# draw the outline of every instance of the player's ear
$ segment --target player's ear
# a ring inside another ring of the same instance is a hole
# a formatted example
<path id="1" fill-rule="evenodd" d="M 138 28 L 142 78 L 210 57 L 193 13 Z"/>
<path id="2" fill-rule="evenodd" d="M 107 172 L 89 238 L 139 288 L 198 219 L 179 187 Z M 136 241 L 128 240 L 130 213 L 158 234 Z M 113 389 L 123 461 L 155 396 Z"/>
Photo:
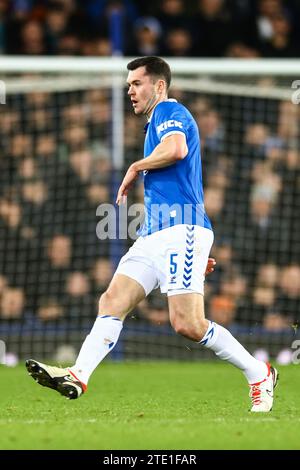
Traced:
<path id="1" fill-rule="evenodd" d="M 159 94 L 162 94 L 164 92 L 165 88 L 165 81 L 161 79 L 159 79 L 157 83 L 157 90 Z"/>

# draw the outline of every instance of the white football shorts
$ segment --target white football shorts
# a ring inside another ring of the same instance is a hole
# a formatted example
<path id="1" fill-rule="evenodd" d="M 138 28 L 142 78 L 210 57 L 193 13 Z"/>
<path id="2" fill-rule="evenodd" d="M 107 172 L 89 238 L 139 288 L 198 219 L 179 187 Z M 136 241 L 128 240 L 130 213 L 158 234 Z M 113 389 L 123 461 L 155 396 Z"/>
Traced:
<path id="1" fill-rule="evenodd" d="M 206 267 L 214 236 L 211 230 L 195 225 L 190 225 L 180 224 L 156 232 L 147 236 L 138 238 L 126 254 L 122 257 L 116 270 L 116 274 L 123 274 L 135 280 L 144 288 L 146 296 L 154 289 L 160 287 L 161 292 L 165 293 L 169 296 L 173 295 L 190 293 L 195 292 L 204 295 L 204 284 Z"/>

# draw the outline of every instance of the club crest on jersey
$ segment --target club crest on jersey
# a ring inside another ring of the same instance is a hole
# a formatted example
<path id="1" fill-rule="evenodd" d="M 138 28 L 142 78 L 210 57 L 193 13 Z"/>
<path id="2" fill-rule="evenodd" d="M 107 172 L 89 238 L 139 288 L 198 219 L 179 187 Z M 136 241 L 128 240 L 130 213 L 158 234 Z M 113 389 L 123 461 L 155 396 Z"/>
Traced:
<path id="1" fill-rule="evenodd" d="M 175 120 L 169 120 L 162 123 L 156 127 L 157 133 L 159 133 L 169 128 L 174 127 L 178 127 L 182 129 L 183 127 L 183 126 L 182 122 Z"/>

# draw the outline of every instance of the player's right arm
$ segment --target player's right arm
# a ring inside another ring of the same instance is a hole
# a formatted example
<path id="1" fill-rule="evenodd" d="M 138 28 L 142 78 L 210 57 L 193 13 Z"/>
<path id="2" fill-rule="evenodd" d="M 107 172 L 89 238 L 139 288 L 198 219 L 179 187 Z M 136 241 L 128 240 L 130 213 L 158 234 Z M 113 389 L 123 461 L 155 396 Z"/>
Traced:
<path id="1" fill-rule="evenodd" d="M 136 171 L 152 170 L 162 168 L 169 166 L 186 157 L 188 153 L 188 148 L 186 142 L 185 135 L 181 133 L 182 134 L 173 134 L 168 136 L 161 142 L 157 145 L 153 151 L 149 156 L 138 161 L 133 163 L 132 166 Z"/>
<path id="2" fill-rule="evenodd" d="M 185 135 L 181 133 L 182 134 L 173 134 L 168 136 L 156 146 L 152 153 L 147 157 L 133 163 L 128 169 L 118 191 L 116 202 L 118 205 L 123 202 L 127 195 L 129 190 L 134 182 L 137 178 L 140 171 L 162 168 L 169 166 L 184 158 L 188 152 Z"/>

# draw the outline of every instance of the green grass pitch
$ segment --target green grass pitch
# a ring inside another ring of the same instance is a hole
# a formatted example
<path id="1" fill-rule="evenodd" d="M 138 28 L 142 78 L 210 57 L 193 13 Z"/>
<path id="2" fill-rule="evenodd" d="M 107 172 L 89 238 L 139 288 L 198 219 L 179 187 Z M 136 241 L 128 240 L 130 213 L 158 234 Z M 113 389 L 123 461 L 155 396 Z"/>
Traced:
<path id="1" fill-rule="evenodd" d="M 167 362 L 147 363 L 118 363 L 104 362 L 91 377 L 87 394 L 77 400 L 67 400 L 56 392 L 40 386 L 29 377 L 24 366 L 14 368 L 0 367 L 1 388 L 0 401 L 0 449 L 158 449 L 198 449 L 300 449 L 300 409 L 299 405 L 300 377 L 300 366 L 295 365 L 279 367 L 280 380 L 275 392 L 276 399 L 273 411 L 267 414 L 249 414 L 248 388 L 245 378 L 238 370 L 227 364 L 210 362 L 188 363 Z"/>

